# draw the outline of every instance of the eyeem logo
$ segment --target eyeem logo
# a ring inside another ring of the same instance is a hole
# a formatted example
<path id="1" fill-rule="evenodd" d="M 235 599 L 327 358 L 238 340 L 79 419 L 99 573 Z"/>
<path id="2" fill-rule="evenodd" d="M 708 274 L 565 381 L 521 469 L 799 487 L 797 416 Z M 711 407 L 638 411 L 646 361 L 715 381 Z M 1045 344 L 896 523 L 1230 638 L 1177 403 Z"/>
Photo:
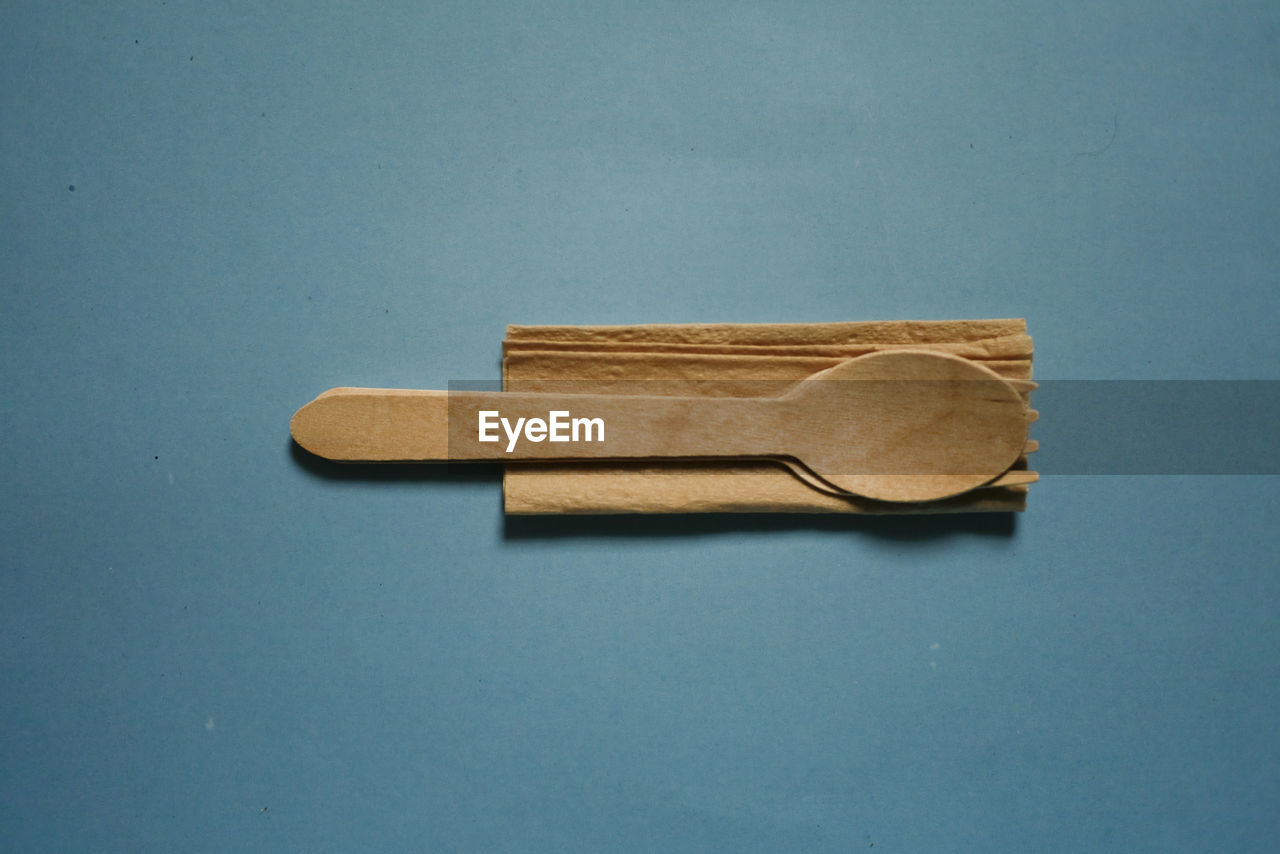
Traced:
<path id="1" fill-rule="evenodd" d="M 604 422 L 602 418 L 573 418 L 568 410 L 549 411 L 547 420 L 539 418 L 517 418 L 513 426 L 509 418 L 500 417 L 500 412 L 495 410 L 483 410 L 478 412 L 478 441 L 483 442 L 497 442 L 501 439 L 497 432 L 500 425 L 508 440 L 506 452 L 512 453 L 522 432 L 526 440 L 537 443 L 542 441 L 559 442 L 604 442 Z"/>

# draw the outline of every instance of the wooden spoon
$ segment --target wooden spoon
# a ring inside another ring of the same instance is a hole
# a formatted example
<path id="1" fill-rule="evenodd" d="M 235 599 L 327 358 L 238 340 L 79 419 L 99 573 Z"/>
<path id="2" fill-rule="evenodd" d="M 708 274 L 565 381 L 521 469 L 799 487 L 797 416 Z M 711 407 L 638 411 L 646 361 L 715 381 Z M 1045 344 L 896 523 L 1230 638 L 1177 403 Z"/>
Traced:
<path id="1" fill-rule="evenodd" d="M 299 445 L 318 455 L 340 461 L 520 461 L 721 458 L 772 458 L 805 470 L 834 491 L 887 501 L 927 501 L 959 494 L 997 479 L 1017 460 L 1027 441 L 1028 409 L 1017 387 L 985 367 L 960 357 L 928 351 L 894 350 L 860 356 L 808 377 L 777 398 L 706 398 L 540 393 L 337 388 L 325 392 L 294 414 L 290 431 Z M 604 424 L 599 442 L 584 428 L 576 441 L 551 441 L 546 427 L 553 411 L 562 413 L 561 420 L 600 419 Z M 544 428 L 518 433 L 514 443 L 506 427 L 489 430 L 490 441 L 481 441 L 481 418 L 492 424 L 506 418 L 508 427 L 537 418 Z"/>

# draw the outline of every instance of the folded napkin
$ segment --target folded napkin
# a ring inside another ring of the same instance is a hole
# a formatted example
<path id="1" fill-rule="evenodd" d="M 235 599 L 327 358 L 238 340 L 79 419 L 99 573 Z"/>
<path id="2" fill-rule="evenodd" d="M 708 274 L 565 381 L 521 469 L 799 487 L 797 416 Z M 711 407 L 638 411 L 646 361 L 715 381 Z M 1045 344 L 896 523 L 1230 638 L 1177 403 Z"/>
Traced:
<path id="1" fill-rule="evenodd" d="M 577 392 L 690 396 L 749 396 L 782 393 L 787 386 L 849 358 L 888 349 L 928 349 L 969 358 L 1010 379 L 1031 380 L 1033 347 L 1024 319 L 857 322 L 798 324 L 695 324 L 615 326 L 509 326 L 503 346 L 504 389 L 511 391 L 563 391 L 568 380 Z M 514 514 L 588 514 L 713 512 L 906 513 L 1004 512 L 1024 510 L 1028 485 L 1035 477 L 1023 455 L 1004 480 L 954 498 L 905 505 L 829 494 L 814 489 L 777 462 L 720 460 L 607 463 L 508 464 L 504 479 L 505 511 Z"/>

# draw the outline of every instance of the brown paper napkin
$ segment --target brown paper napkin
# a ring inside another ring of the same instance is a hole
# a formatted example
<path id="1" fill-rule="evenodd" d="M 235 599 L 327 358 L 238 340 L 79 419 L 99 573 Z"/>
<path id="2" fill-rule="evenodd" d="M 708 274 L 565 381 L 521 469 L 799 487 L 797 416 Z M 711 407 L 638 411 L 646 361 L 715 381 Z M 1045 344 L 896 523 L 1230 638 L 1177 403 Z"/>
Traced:
<path id="1" fill-rule="evenodd" d="M 751 396 L 751 381 L 767 383 L 771 393 L 846 359 L 874 351 L 898 348 L 930 349 L 970 358 L 1011 379 L 1031 379 L 1033 347 L 1023 319 L 854 322 L 805 324 L 696 324 L 617 326 L 509 326 L 504 344 L 504 388 L 515 391 L 552 390 L 571 379 L 582 392 L 683 395 Z M 1027 485 L 989 486 L 951 499 L 915 504 L 895 504 L 827 494 L 812 488 L 777 463 L 766 461 L 684 461 L 656 463 L 574 463 L 507 466 L 504 482 L 505 510 L 513 514 L 752 512 L 908 513 L 1004 512 L 1025 510 Z M 1013 468 L 1027 470 L 1025 455 Z"/>

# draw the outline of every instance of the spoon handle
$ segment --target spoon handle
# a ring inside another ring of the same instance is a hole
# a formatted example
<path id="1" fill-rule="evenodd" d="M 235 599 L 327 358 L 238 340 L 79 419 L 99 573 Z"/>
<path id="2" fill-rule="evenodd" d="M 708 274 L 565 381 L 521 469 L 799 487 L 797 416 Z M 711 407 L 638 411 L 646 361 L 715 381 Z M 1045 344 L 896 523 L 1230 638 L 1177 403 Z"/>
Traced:
<path id="1" fill-rule="evenodd" d="M 298 444 L 317 455 L 338 461 L 497 461 L 771 456 L 785 454 L 785 407 L 771 398 L 705 398 L 471 391 L 428 391 L 393 389 L 332 388 L 298 410 L 291 420 L 291 432 Z"/>

